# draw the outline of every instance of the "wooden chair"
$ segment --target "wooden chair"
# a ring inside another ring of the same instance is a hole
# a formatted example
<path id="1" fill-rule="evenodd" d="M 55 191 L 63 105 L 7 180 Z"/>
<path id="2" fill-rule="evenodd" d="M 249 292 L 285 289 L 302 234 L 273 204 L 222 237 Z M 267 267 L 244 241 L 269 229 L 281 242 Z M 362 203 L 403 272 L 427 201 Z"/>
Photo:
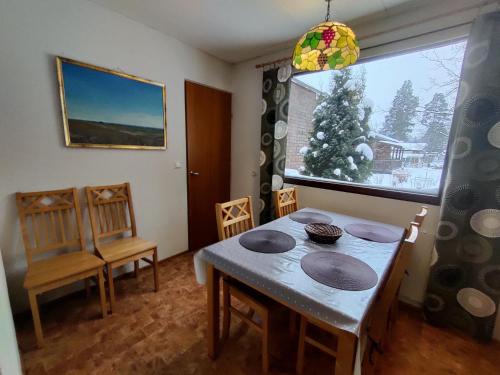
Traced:
<path id="1" fill-rule="evenodd" d="M 363 361 L 363 369 L 365 374 L 372 373 L 374 369 L 375 361 L 373 357 L 374 354 L 383 354 L 387 344 L 391 314 L 391 310 L 398 296 L 398 292 L 410 260 L 412 251 L 419 234 L 419 224 L 415 222 L 410 222 L 410 228 L 406 230 L 406 237 L 397 256 L 382 290 L 374 304 L 370 314 L 370 319 L 368 323 L 368 340 Z"/>
<path id="2" fill-rule="evenodd" d="M 233 314 L 239 317 L 244 323 L 257 329 L 262 335 L 262 369 L 265 374 L 269 369 L 269 323 L 270 309 L 273 304 L 271 299 L 230 277 L 223 276 L 223 328 L 222 335 L 223 339 L 227 339 L 229 335 L 231 316 Z M 224 203 L 217 203 L 215 207 L 219 238 L 221 241 L 254 228 L 254 225 L 251 196 Z M 232 305 L 231 300 L 232 296 L 250 308 L 247 314 L 243 312 Z M 260 317 L 261 323 L 253 319 L 255 312 Z"/>
<path id="3" fill-rule="evenodd" d="M 254 228 L 253 210 L 251 196 L 224 203 L 217 203 L 215 207 L 219 240 L 221 241 Z"/>
<path id="4" fill-rule="evenodd" d="M 405 230 L 405 238 L 400 245 L 395 260 L 373 307 L 370 313 L 371 318 L 368 324 L 369 341 L 365 353 L 367 355 L 366 362 L 374 363 L 371 358 L 374 351 L 382 352 L 383 341 L 386 335 L 389 322 L 391 308 L 393 305 L 410 259 L 411 253 L 418 235 L 420 224 L 411 221 L 409 229 Z M 307 343 L 312 345 L 324 352 L 335 358 L 339 355 L 335 350 L 328 346 L 311 337 L 307 336 L 307 328 L 309 323 L 334 336 L 338 335 L 339 331 L 334 327 L 329 326 L 318 320 L 309 317 L 301 316 L 296 373 L 302 374 L 304 365 L 305 345 Z M 424 208 L 420 214 L 424 214 Z"/>
<path id="5" fill-rule="evenodd" d="M 427 206 L 422 206 L 421 209 L 421 211 L 415 215 L 415 217 L 414 222 L 418 224 L 420 226 L 422 226 L 424 220 L 427 215 L 428 211 L 428 210 Z"/>
<path id="6" fill-rule="evenodd" d="M 20 224 L 27 260 L 27 271 L 24 282 L 24 286 L 28 291 L 38 348 L 42 347 L 44 342 L 37 300 L 37 295 L 73 282 L 84 280 L 87 292 L 89 294 L 89 278 L 96 276 L 99 288 L 102 317 L 106 317 L 106 299 L 104 287 L 103 268 L 105 262 L 86 251 L 81 218 L 81 213 L 76 188 L 60 190 L 25 193 L 16 193 L 16 201 L 20 220 Z M 44 259 L 38 260 L 33 258 L 42 255 Z M 62 255 L 61 250 L 69 250 Z"/>
<path id="7" fill-rule="evenodd" d="M 290 188 L 285 188 L 274 192 L 274 198 L 275 214 L 276 218 L 280 218 L 294 212 L 298 210 L 297 187 L 292 187 Z M 290 309 L 289 331 L 292 335 L 296 335 L 297 331 L 298 314 L 294 311 Z"/>
<path id="8" fill-rule="evenodd" d="M 110 300 L 110 310 L 113 311 L 115 304 L 115 297 L 113 275 L 113 269 L 134 261 L 134 271 L 137 278 L 139 269 L 139 259 L 153 265 L 155 293 L 159 290 L 157 243 L 139 238 L 137 234 L 131 191 L 129 183 L 115 185 L 85 187 L 95 250 L 97 254 L 106 262 L 108 284 Z M 132 235 L 116 239 L 116 237 L 126 235 L 128 232 Z M 146 258 L 152 256 L 152 260 Z"/>
<path id="9" fill-rule="evenodd" d="M 392 303 L 390 311 L 390 317 L 388 323 L 386 337 L 390 337 L 394 326 L 396 321 L 398 317 L 399 309 L 399 293 L 400 285 Z M 420 228 L 423 224 L 425 217 L 427 216 L 428 210 L 427 206 L 422 206 L 420 212 L 416 214 L 413 222 Z"/>
<path id="10" fill-rule="evenodd" d="M 294 187 L 290 188 L 286 188 L 274 192 L 275 208 L 275 214 L 277 218 L 280 218 L 298 210 L 297 189 Z"/>

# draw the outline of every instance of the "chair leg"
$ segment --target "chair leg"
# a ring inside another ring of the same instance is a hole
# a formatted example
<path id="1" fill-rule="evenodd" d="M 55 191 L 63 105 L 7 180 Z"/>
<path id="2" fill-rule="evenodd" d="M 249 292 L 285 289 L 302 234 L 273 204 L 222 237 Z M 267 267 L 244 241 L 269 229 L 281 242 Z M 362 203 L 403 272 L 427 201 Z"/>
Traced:
<path id="1" fill-rule="evenodd" d="M 383 351 L 387 350 L 391 340 L 393 333 L 394 327 L 398 317 L 399 309 L 399 301 L 397 295 L 396 296 L 391 304 L 390 308 L 388 312 L 388 315 L 386 323 L 386 331 L 384 336 L 380 344 Z"/>
<path id="2" fill-rule="evenodd" d="M 107 263 L 108 285 L 110 301 L 110 313 L 112 313 L 114 309 L 115 303 L 115 297 L 114 284 L 112 268 L 111 264 Z"/>
<path id="3" fill-rule="evenodd" d="M 139 274 L 139 261 L 137 260 L 135 261 L 134 262 L 134 275 L 136 279 L 138 278 Z"/>
<path id="4" fill-rule="evenodd" d="M 158 266 L 158 262 L 157 249 L 156 247 L 153 253 L 153 264 L 154 278 L 155 292 L 158 292 L 159 290 L 159 281 Z"/>
<path id="5" fill-rule="evenodd" d="M 296 373 L 298 374 L 302 374 L 303 372 L 304 365 L 305 349 L 305 342 L 307 326 L 307 320 L 305 317 L 301 316 L 300 324 L 299 337 L 297 357 Z"/>
<path id="6" fill-rule="evenodd" d="M 269 370 L 269 313 L 270 312 L 266 311 L 261 314 L 262 322 L 262 370 L 264 374 L 267 374 Z"/>
<path id="7" fill-rule="evenodd" d="M 88 278 L 87 277 L 84 281 L 85 284 L 86 298 L 89 298 L 91 293 L 90 284 L 90 279 Z"/>
<path id="8" fill-rule="evenodd" d="M 104 282 L 103 269 L 99 267 L 98 274 L 98 283 L 100 300 L 102 315 L 104 319 L 107 315 L 107 311 L 106 296 Z"/>
<path id="9" fill-rule="evenodd" d="M 397 296 L 396 296 L 391 306 L 390 311 L 389 328 L 388 326 L 390 334 L 398 318 L 399 312 L 399 301 Z"/>
<path id="10" fill-rule="evenodd" d="M 291 335 L 295 336 L 297 332 L 297 318 L 298 314 L 295 311 L 291 310 L 290 309 L 289 322 L 289 331 Z"/>
<path id="11" fill-rule="evenodd" d="M 33 320 L 35 332 L 37 343 L 38 348 L 42 348 L 44 346 L 44 342 L 42 328 L 40 319 L 36 293 L 33 291 L 29 290 L 28 292 L 30 305 L 32 313 Z"/>
<path id="12" fill-rule="evenodd" d="M 222 339 L 226 341 L 229 336 L 230 327 L 231 313 L 230 307 L 231 305 L 231 299 L 229 287 L 226 281 L 223 280 L 223 289 L 222 287 L 223 293 L 223 316 Z"/>

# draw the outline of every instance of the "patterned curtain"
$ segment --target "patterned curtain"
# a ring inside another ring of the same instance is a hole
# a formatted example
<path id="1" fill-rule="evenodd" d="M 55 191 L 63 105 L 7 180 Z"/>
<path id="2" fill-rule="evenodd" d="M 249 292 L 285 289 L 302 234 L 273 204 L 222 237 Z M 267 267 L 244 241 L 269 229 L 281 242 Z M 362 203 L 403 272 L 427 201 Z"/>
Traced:
<path id="1" fill-rule="evenodd" d="M 286 65 L 278 68 L 274 68 L 263 72 L 263 82 L 261 132 L 260 171 L 260 224 L 264 224 L 274 218 L 274 205 L 272 192 L 282 188 L 285 167 L 286 149 L 286 139 L 288 128 L 288 110 L 291 78 L 292 74 L 292 69 L 291 65 Z"/>
<path id="2" fill-rule="evenodd" d="M 453 123 L 454 132 L 449 154 L 450 160 L 436 243 L 431 262 L 431 271 L 424 308 L 426 316 L 431 323 L 454 326 L 481 340 L 491 340 L 500 297 L 500 11 L 479 17 L 473 24 L 467 45 Z"/>

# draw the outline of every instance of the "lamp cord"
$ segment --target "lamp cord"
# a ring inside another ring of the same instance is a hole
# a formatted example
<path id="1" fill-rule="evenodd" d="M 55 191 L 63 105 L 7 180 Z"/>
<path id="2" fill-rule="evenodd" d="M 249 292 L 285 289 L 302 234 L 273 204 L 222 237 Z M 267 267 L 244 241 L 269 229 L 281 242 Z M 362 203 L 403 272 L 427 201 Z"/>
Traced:
<path id="1" fill-rule="evenodd" d="M 325 23 L 326 22 L 330 21 L 330 4 L 332 0 L 326 0 L 327 2 L 327 11 L 325 19 Z"/>

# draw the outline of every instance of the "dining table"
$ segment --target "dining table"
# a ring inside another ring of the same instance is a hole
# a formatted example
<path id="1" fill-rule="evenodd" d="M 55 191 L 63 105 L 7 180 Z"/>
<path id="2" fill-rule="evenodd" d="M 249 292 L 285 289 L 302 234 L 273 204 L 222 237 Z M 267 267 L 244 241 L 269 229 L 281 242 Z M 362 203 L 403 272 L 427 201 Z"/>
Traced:
<path id="1" fill-rule="evenodd" d="M 296 244 L 293 249 L 280 253 L 267 253 L 251 251 L 241 245 L 239 239 L 242 234 L 227 239 L 201 249 L 195 256 L 195 265 L 200 278 L 207 285 L 208 325 L 207 341 L 209 358 L 216 359 L 218 355 L 220 335 L 219 329 L 220 299 L 220 277 L 227 275 L 264 294 L 299 314 L 310 317 L 336 329 L 338 333 L 337 337 L 335 371 L 335 375 L 360 374 L 361 368 L 363 341 L 366 337 L 366 325 L 370 310 L 381 289 L 394 261 L 405 232 L 405 228 L 314 208 L 304 208 L 298 212 L 310 212 L 322 214 L 331 218 L 331 224 L 344 229 L 347 225 L 357 223 L 370 224 L 382 227 L 397 234 L 399 240 L 392 242 L 376 242 L 356 237 L 346 232 L 333 244 L 322 244 L 311 241 L 304 230 L 305 224 L 292 220 L 288 215 L 260 226 L 252 230 L 274 230 L 286 233 L 295 239 Z M 338 289 L 321 283 L 307 275 L 301 267 L 301 259 L 308 254 L 320 251 L 330 251 L 348 255 L 358 259 L 370 266 L 377 275 L 377 284 L 369 289 L 356 291 Z"/>

